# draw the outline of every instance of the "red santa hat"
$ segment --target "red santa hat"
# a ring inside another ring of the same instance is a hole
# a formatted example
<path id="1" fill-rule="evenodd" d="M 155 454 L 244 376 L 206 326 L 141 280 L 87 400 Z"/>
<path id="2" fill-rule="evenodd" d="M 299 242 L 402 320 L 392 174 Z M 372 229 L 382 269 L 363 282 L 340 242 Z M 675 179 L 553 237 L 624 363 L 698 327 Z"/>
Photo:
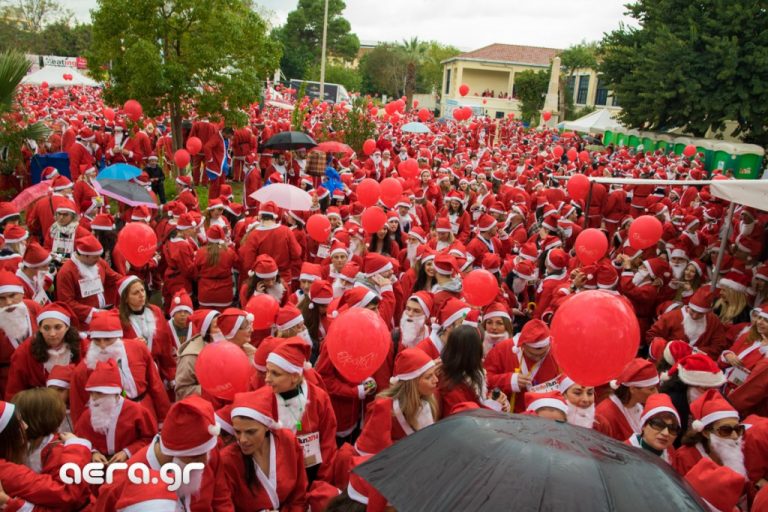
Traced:
<path id="1" fill-rule="evenodd" d="M 176 228 L 181 231 L 196 228 L 199 226 L 191 213 L 184 213 L 180 215 L 176 224 Z"/>
<path id="2" fill-rule="evenodd" d="M 470 312 L 470 307 L 461 300 L 452 297 L 445 301 L 437 316 L 437 321 L 436 325 L 443 328 L 447 327 L 464 317 Z"/>
<path id="3" fill-rule="evenodd" d="M 105 362 L 97 362 L 95 369 L 91 373 L 86 382 L 85 390 L 89 392 L 96 392 L 105 394 L 118 395 L 122 393 L 122 383 L 119 369 L 113 358 Z"/>
<path id="4" fill-rule="evenodd" d="M 753 257 L 759 256 L 762 246 L 760 240 L 754 238 L 742 236 L 738 236 L 735 241 L 735 244 L 738 250 L 744 252 Z"/>
<path id="5" fill-rule="evenodd" d="M 4 229 L 3 235 L 6 244 L 13 244 L 22 242 L 26 240 L 29 236 L 29 234 L 25 228 L 21 226 L 17 225 L 9 225 Z"/>
<path id="6" fill-rule="evenodd" d="M 666 412 L 673 414 L 679 425 L 680 423 L 680 418 L 676 409 L 672 403 L 671 398 L 666 393 L 657 393 L 647 398 L 640 420 L 640 424 L 643 425 L 652 417 L 658 414 Z"/>
<path id="7" fill-rule="evenodd" d="M 429 318 L 432 310 L 434 306 L 434 302 L 432 294 L 426 291 L 419 291 L 414 293 L 410 296 L 408 300 L 412 300 L 418 303 L 426 317 Z"/>
<path id="8" fill-rule="evenodd" d="M 306 493 L 306 498 L 309 512 L 317 512 L 324 511 L 330 501 L 341 493 L 340 489 L 330 483 L 318 480 L 315 480 Z"/>
<path id="9" fill-rule="evenodd" d="M 452 276 L 458 273 L 459 271 L 458 265 L 455 257 L 445 253 L 440 253 L 435 256 L 434 261 L 434 267 L 436 272 L 442 275 L 448 276 Z"/>
<path id="10" fill-rule="evenodd" d="M 65 176 L 57 176 L 53 181 L 51 185 L 52 191 L 59 192 L 67 189 L 73 187 L 73 184 L 70 179 Z"/>
<path id="11" fill-rule="evenodd" d="M 426 263 L 430 261 L 434 261 L 437 254 L 437 252 L 427 245 L 425 244 L 419 246 L 416 253 L 417 257 L 422 264 Z"/>
<path id="12" fill-rule="evenodd" d="M 727 418 L 732 418 L 739 419 L 739 415 L 735 408 L 723 397 L 717 389 L 710 388 L 690 404 L 690 411 L 694 419 L 692 423 L 692 427 L 695 431 L 700 432 L 704 430 L 707 426 L 719 420 Z"/>
<path id="13" fill-rule="evenodd" d="M 333 299 L 333 290 L 331 285 L 328 281 L 320 279 L 313 282 L 310 287 L 309 294 L 310 301 L 313 303 L 308 306 L 312 309 L 314 304 L 326 305 L 330 304 Z"/>
<path id="14" fill-rule="evenodd" d="M 661 279 L 666 283 L 672 275 L 671 268 L 666 260 L 659 258 L 652 258 L 642 262 L 652 277 Z"/>
<path id="15" fill-rule="evenodd" d="M 560 270 L 566 268 L 568 261 L 568 255 L 561 249 L 553 249 L 548 252 L 545 260 L 547 264 L 551 267 L 556 270 Z"/>
<path id="16" fill-rule="evenodd" d="M 86 126 L 81 128 L 78 132 L 77 137 L 82 141 L 90 142 L 95 140 L 95 134 L 92 129 Z"/>
<path id="17" fill-rule="evenodd" d="M 0 295 L 5 294 L 23 294 L 24 292 L 23 283 L 19 277 L 8 271 L 4 270 L 0 270 Z"/>
<path id="18" fill-rule="evenodd" d="M 610 382 L 610 387 L 615 390 L 620 386 L 633 387 L 646 387 L 658 385 L 660 379 L 657 371 L 654 365 L 650 362 L 641 358 L 635 358 L 626 365 L 618 377 Z"/>
<path id="19" fill-rule="evenodd" d="M 745 477 L 728 467 L 717 464 L 708 457 L 701 457 L 697 463 L 685 474 L 685 479 L 711 509 L 720 512 L 734 512 L 744 492 Z"/>
<path id="20" fill-rule="evenodd" d="M 355 502 L 366 506 L 366 510 L 374 510 L 374 507 L 368 507 L 369 501 L 378 495 L 375 489 L 366 481 L 354 472 L 350 472 L 348 485 L 346 490 L 349 498 Z M 352 468 L 367 461 L 371 455 L 365 455 L 361 457 L 354 457 L 352 460 Z"/>
<path id="21" fill-rule="evenodd" d="M 141 221 L 150 222 L 151 216 L 148 207 L 144 205 L 140 205 L 133 208 L 131 216 L 131 221 Z"/>
<path id="22" fill-rule="evenodd" d="M 310 356 L 311 348 L 301 337 L 292 337 L 286 339 L 283 343 L 279 344 L 267 357 L 266 362 L 275 365 L 288 373 L 295 374 L 303 374 L 304 370 L 309 367 L 308 362 Z"/>
<path id="23" fill-rule="evenodd" d="M 408 236 L 417 240 L 420 244 L 425 244 L 427 239 L 426 234 L 422 228 L 418 226 L 413 226 L 408 233 Z"/>
<path id="24" fill-rule="evenodd" d="M 322 267 L 318 264 L 307 262 L 303 262 L 301 266 L 300 274 L 299 279 L 302 280 L 314 282 L 315 280 L 322 279 Z"/>
<path id="25" fill-rule="evenodd" d="M 15 414 L 15 405 L 9 402 L 4 401 L 0 400 L 0 433 L 2 433 L 9 424 L 11 420 Z"/>
<path id="26" fill-rule="evenodd" d="M 77 215 L 78 213 L 75 203 L 66 197 L 57 196 L 53 199 L 55 213 L 68 213 L 73 215 Z"/>
<path id="27" fill-rule="evenodd" d="M 502 304 L 498 302 L 493 302 L 486 308 L 482 316 L 483 321 L 487 320 L 491 318 L 504 318 L 511 321 L 511 317 L 510 316 L 507 308 Z"/>
<path id="28" fill-rule="evenodd" d="M 277 277 L 278 273 L 278 266 L 274 259 L 269 254 L 260 254 L 254 262 L 253 270 L 248 274 L 252 276 L 254 275 L 261 279 L 271 279 Z"/>
<path id="29" fill-rule="evenodd" d="M 370 252 L 365 255 L 363 266 L 363 271 L 367 277 L 368 277 L 391 270 L 393 270 L 393 265 L 389 258 L 378 253 Z"/>
<path id="30" fill-rule="evenodd" d="M 173 404 L 167 414 L 160 435 L 160 447 L 163 454 L 174 457 L 192 457 L 201 455 L 209 452 L 216 446 L 220 428 L 215 421 L 213 407 L 210 402 L 197 395 L 191 395 Z M 271 388 L 266 388 L 267 391 L 272 392 Z"/>
<path id="31" fill-rule="evenodd" d="M 333 217 L 335 217 L 341 220 L 341 215 L 340 211 L 338 207 L 332 206 L 333 207 L 329 207 L 326 211 L 326 215 L 328 218 Z M 311 181 L 310 179 L 310 183 L 311 185 Z"/>
<path id="32" fill-rule="evenodd" d="M 184 176 L 178 176 L 175 181 L 177 184 L 183 187 L 191 188 L 193 186 L 193 182 L 192 177 L 187 175 L 182 175 Z"/>
<path id="33" fill-rule="evenodd" d="M 275 203 L 271 201 L 268 201 L 260 205 L 259 212 L 259 216 L 270 216 L 274 219 L 277 219 L 279 216 L 279 209 Z"/>
<path id="34" fill-rule="evenodd" d="M 178 497 L 175 492 L 168 490 L 168 484 L 164 482 L 159 471 L 154 470 L 150 470 L 148 474 L 149 482 L 141 485 L 130 485 L 124 486 L 119 499 L 116 503 L 115 508 L 117 512 L 176 512 L 178 503 Z"/>
<path id="35" fill-rule="evenodd" d="M 331 257 L 335 255 L 336 254 L 347 254 L 347 245 L 339 241 L 334 241 L 331 247 L 330 254 Z"/>
<path id="36" fill-rule="evenodd" d="M 331 273 L 331 277 L 340 279 L 350 284 L 354 284 L 357 276 L 360 272 L 360 268 L 358 264 L 353 261 L 349 261 L 343 266 L 341 273 Z"/>
<path id="37" fill-rule="evenodd" d="M 753 309 L 752 313 L 765 319 L 768 319 L 768 302 L 766 302 L 759 307 Z"/>
<path id="38" fill-rule="evenodd" d="M 544 348 L 550 346 L 551 340 L 549 328 L 543 320 L 533 319 L 526 323 L 520 333 L 517 337 L 515 345 L 512 349 L 514 353 L 519 354 L 524 346 L 528 346 L 532 348 Z"/>
<path id="39" fill-rule="evenodd" d="M 513 272 L 519 277 L 527 281 L 531 281 L 536 279 L 537 274 L 537 270 L 535 266 L 531 261 L 527 260 L 522 260 L 517 263 L 514 267 Z"/>
<path id="40" fill-rule="evenodd" d="M 303 317 L 301 311 L 291 304 L 285 304 L 287 305 L 279 309 L 276 319 L 276 326 L 279 331 L 284 331 L 293 328 L 303 322 Z"/>
<path id="41" fill-rule="evenodd" d="M 689 256 L 684 247 L 679 245 L 675 245 L 669 253 L 670 258 L 678 258 L 689 259 Z"/>
<path id="42" fill-rule="evenodd" d="M 731 271 L 726 274 L 723 278 L 718 281 L 717 286 L 719 288 L 730 288 L 730 289 L 740 293 L 747 294 L 751 283 L 749 277 L 742 273 Z"/>
<path id="43" fill-rule="evenodd" d="M 528 261 L 535 262 L 538 258 L 538 251 L 534 243 L 526 243 L 521 246 L 518 256 L 521 258 Z"/>
<path id="44" fill-rule="evenodd" d="M 694 386 L 711 388 L 718 387 L 725 383 L 726 379 L 723 373 L 715 362 L 708 355 L 701 353 L 693 353 L 683 357 L 673 364 L 672 368 L 669 370 L 668 375 L 672 375 L 677 374 L 682 382 L 690 386 Z"/>
<path id="45" fill-rule="evenodd" d="M 184 288 L 175 293 L 171 301 L 171 308 L 168 314 L 172 317 L 178 312 L 185 311 L 191 314 L 193 313 L 193 304 L 191 298 Z"/>
<path id="46" fill-rule="evenodd" d="M 1 223 L 12 217 L 16 216 L 20 216 L 20 214 L 16 207 L 10 202 L 0 202 L 0 223 Z"/>
<path id="47" fill-rule="evenodd" d="M 285 341 L 285 339 L 271 336 L 268 336 L 263 339 L 256 350 L 254 357 L 254 366 L 259 372 L 266 373 L 267 370 L 266 366 L 267 358 L 272 351 Z"/>
<path id="48" fill-rule="evenodd" d="M 218 317 L 217 324 L 223 335 L 226 339 L 232 339 L 242 327 L 245 322 L 252 322 L 253 318 L 253 315 L 241 309 L 235 308 L 225 308 Z"/>
<path id="49" fill-rule="evenodd" d="M 544 393 L 526 392 L 524 398 L 525 402 L 526 412 L 536 412 L 538 409 L 546 407 L 553 408 L 561 411 L 567 415 L 568 413 L 568 407 L 564 397 L 559 390 Z"/>
<path id="50" fill-rule="evenodd" d="M 694 258 L 689 261 L 689 264 L 693 266 L 696 272 L 702 280 L 706 280 L 708 277 L 708 269 L 706 265 L 699 259 Z"/>
<path id="51" fill-rule="evenodd" d="M 71 364 L 69 365 L 57 365 L 52 368 L 48 375 L 46 382 L 46 387 L 55 387 L 65 389 L 69 389 L 72 375 L 75 366 Z"/>
<path id="52" fill-rule="evenodd" d="M 208 333 L 213 320 L 220 315 L 219 311 L 207 309 L 198 309 L 191 314 L 190 321 L 192 324 L 192 335 L 199 335 L 204 338 L 205 338 Z"/>
<path id="53" fill-rule="evenodd" d="M 109 214 L 103 214 L 97 214 L 91 222 L 91 230 L 104 231 L 111 231 L 115 230 L 115 225 L 114 218 Z"/>
<path id="54" fill-rule="evenodd" d="M 652 361 L 657 361 L 663 358 L 668 364 L 673 365 L 681 359 L 693 353 L 693 348 L 686 342 L 682 340 L 674 340 L 667 342 L 664 338 L 656 337 L 651 342 L 649 348 L 649 354 Z"/>
<path id="55" fill-rule="evenodd" d="M 435 229 L 437 233 L 449 233 L 453 231 L 450 224 L 450 220 L 446 217 L 439 217 L 436 222 Z"/>
<path id="56" fill-rule="evenodd" d="M 497 226 L 497 220 L 490 215 L 486 214 L 482 214 L 478 220 L 478 231 L 483 232 L 488 231 Z"/>
<path id="57" fill-rule="evenodd" d="M 274 406 L 275 401 L 274 397 L 274 393 L 270 387 L 266 386 L 252 392 L 237 393 L 234 398 L 231 414 L 231 418 L 239 417 L 243 417 L 254 420 L 262 424 L 270 430 L 275 430 L 283 427 L 279 421 L 277 412 Z"/>
<path id="58" fill-rule="evenodd" d="M 224 244 L 226 241 L 226 234 L 223 228 L 219 225 L 211 225 L 206 232 L 207 243 Z"/>
<path id="59" fill-rule="evenodd" d="M 123 334 L 123 330 L 120 319 L 119 314 L 117 310 L 110 310 L 108 311 L 97 311 L 93 313 L 89 328 L 88 335 L 91 339 L 104 338 L 102 339 L 118 338 L 122 338 Z"/>
<path id="60" fill-rule="evenodd" d="M 355 286 L 355 287 L 345 290 L 340 299 L 336 310 L 333 315 L 334 317 L 338 316 L 338 313 L 347 309 L 356 307 L 360 308 L 364 308 L 374 300 L 379 299 L 379 295 L 375 291 L 371 290 L 364 286 Z"/>
<path id="61" fill-rule="evenodd" d="M 398 353 L 395 363 L 393 375 L 390 379 L 390 384 L 394 385 L 399 382 L 416 379 L 431 369 L 435 367 L 435 363 L 429 355 L 421 349 L 415 348 L 407 348 Z"/>
<path id="62" fill-rule="evenodd" d="M 75 248 L 78 254 L 89 256 L 100 256 L 103 252 L 103 248 L 100 242 L 92 234 L 75 239 Z"/>
<path id="63" fill-rule="evenodd" d="M 690 300 L 689 299 L 688 307 L 694 311 L 702 314 L 710 312 L 712 309 L 714 300 L 714 296 L 708 286 L 703 286 L 696 290 Z"/>
<path id="64" fill-rule="evenodd" d="M 219 198 L 212 198 L 214 199 L 210 199 L 208 206 L 206 209 L 208 211 L 215 209 L 223 209 L 224 205 L 221 199 Z"/>
<path id="65" fill-rule="evenodd" d="M 483 255 L 482 261 L 482 268 L 492 273 L 496 273 L 500 272 L 501 266 L 501 260 L 500 255 L 488 252 Z"/>
<path id="66" fill-rule="evenodd" d="M 54 302 L 45 305 L 37 316 L 36 320 L 38 326 L 45 320 L 50 319 L 54 319 L 62 322 L 68 327 L 72 326 L 73 322 L 77 326 L 77 317 L 69 305 L 63 302 Z"/>
<path id="67" fill-rule="evenodd" d="M 134 275 L 127 275 L 120 280 L 118 284 L 118 297 L 122 297 L 123 293 L 135 282 L 139 282 L 142 280 L 138 276 Z"/>

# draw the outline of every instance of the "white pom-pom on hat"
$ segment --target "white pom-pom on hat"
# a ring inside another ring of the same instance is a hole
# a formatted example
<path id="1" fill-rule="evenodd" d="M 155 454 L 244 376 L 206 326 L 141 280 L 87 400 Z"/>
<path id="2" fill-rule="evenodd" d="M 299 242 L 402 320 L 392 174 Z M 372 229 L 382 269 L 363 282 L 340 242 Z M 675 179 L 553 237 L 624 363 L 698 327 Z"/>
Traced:
<path id="1" fill-rule="evenodd" d="M 614 379 L 609 382 L 610 387 L 614 390 L 617 390 L 620 386 L 620 385 L 617 380 Z"/>
<path id="2" fill-rule="evenodd" d="M 693 429 L 697 432 L 701 432 L 705 429 L 706 425 L 699 420 L 694 420 L 691 425 Z"/>
<path id="3" fill-rule="evenodd" d="M 400 381 L 400 379 L 394 376 L 389 379 L 390 385 L 395 385 Z"/>
<path id="4" fill-rule="evenodd" d="M 175 297 L 174 299 L 174 303 L 176 304 L 180 304 L 181 302 L 181 298 L 179 297 Z"/>
<path id="5" fill-rule="evenodd" d="M 210 435 L 215 436 L 219 436 L 221 431 L 221 429 L 220 425 L 216 424 L 217 425 L 209 425 L 208 427 L 208 431 Z"/>
<path id="6" fill-rule="evenodd" d="M 519 346 L 515 345 L 512 348 L 513 353 L 518 354 L 520 354 L 521 350 Z"/>

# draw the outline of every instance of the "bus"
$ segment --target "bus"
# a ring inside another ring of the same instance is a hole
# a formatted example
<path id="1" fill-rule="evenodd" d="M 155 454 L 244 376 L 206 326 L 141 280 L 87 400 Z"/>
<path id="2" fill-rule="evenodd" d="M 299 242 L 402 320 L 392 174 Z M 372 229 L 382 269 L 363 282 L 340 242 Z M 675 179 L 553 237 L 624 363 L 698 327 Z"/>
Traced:
<path id="1" fill-rule="evenodd" d="M 330 104 L 334 104 L 344 102 L 350 103 L 350 96 L 343 85 L 325 82 L 324 87 L 324 96 L 323 100 Z M 291 79 L 289 87 L 299 92 L 303 83 L 306 86 L 305 95 L 314 100 L 320 98 L 320 82 L 314 81 L 307 81 L 295 79 Z"/>

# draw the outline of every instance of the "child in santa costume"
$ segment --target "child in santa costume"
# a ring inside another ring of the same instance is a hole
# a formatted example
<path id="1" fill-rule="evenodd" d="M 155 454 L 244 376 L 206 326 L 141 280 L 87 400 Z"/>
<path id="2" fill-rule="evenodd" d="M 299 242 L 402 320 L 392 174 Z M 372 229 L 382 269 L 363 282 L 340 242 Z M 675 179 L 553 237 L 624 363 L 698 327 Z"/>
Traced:
<path id="1" fill-rule="evenodd" d="M 642 427 L 641 418 L 644 405 L 648 398 L 657 392 L 659 377 L 654 365 L 645 359 L 636 358 L 626 365 L 616 380 L 611 381 L 611 388 L 615 391 L 609 397 L 598 404 L 595 413 L 596 424 L 595 429 L 604 434 L 617 440 L 626 441 L 631 435 L 639 433 Z"/>
<path id="2" fill-rule="evenodd" d="M 121 396 L 122 386 L 119 369 L 113 359 L 105 363 L 97 363 L 96 368 L 88 378 L 85 389 L 90 395 L 89 408 L 82 414 L 75 427 L 75 434 L 89 440 L 93 446 L 93 461 L 107 464 L 115 462 L 124 462 L 151 441 L 157 431 L 157 424 L 153 416 L 145 407 Z"/>
<path id="3" fill-rule="evenodd" d="M 725 368 L 725 372 L 728 383 L 726 394 L 745 382 L 754 367 L 768 355 L 768 304 L 763 304 L 762 306 L 753 310 L 751 326 L 740 334 L 730 349 L 723 351 L 717 361 Z"/>
<path id="4" fill-rule="evenodd" d="M 640 421 L 642 425 L 640 433 L 631 436 L 625 443 L 643 449 L 661 457 L 664 461 L 671 464 L 674 456 L 673 443 L 681 429 L 679 416 L 669 396 L 663 393 L 658 393 L 649 397 L 644 407 Z"/>

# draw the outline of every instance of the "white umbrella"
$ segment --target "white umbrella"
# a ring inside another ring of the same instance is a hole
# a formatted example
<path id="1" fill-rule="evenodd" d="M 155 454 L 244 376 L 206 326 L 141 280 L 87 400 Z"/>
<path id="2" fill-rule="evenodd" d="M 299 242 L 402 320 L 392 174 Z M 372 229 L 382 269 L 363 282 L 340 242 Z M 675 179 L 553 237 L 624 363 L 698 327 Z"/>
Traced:
<path id="1" fill-rule="evenodd" d="M 296 211 L 310 211 L 312 204 L 312 198 L 307 192 L 293 185 L 280 183 L 273 183 L 261 188 L 248 196 L 262 203 L 272 200 L 279 208 Z"/>

